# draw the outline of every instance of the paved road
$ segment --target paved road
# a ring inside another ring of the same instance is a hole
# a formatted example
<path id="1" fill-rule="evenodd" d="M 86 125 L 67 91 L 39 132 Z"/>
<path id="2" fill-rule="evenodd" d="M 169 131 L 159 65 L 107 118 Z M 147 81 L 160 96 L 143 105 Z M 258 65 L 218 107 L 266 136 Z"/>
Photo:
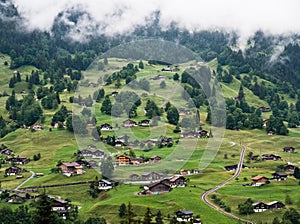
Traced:
<path id="1" fill-rule="evenodd" d="M 219 207 L 215 205 L 211 202 L 209 201 L 208 196 L 213 193 L 214 193 L 219 189 L 223 187 L 228 183 L 233 180 L 237 178 L 241 172 L 244 158 L 246 149 L 244 146 L 242 146 L 242 150 L 240 156 L 239 162 L 235 173 L 232 177 L 220 184 L 206 192 L 202 194 L 201 199 L 202 197 L 203 202 L 220 213 L 228 217 L 245 223 L 250 224 L 256 224 L 253 222 L 248 220 L 242 219 L 238 217 L 224 211 Z"/>
<path id="2" fill-rule="evenodd" d="M 31 176 L 29 177 L 25 180 L 18 186 L 13 190 L 17 191 L 27 182 L 32 179 L 35 175 L 35 173 L 34 172 L 30 170 L 29 172 L 31 173 Z"/>

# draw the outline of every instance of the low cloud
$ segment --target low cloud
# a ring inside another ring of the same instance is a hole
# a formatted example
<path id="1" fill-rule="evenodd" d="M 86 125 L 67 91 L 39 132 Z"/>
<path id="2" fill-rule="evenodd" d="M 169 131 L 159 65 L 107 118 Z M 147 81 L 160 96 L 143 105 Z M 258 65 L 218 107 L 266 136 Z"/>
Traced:
<path id="1" fill-rule="evenodd" d="M 87 12 L 86 16 L 81 16 L 79 21 L 74 26 L 69 36 L 80 38 L 87 34 L 96 34 L 103 33 L 107 35 L 124 34 L 132 32 L 136 26 L 144 25 L 154 12 L 160 11 L 160 25 L 164 28 L 166 28 L 173 22 L 177 23 L 180 28 L 185 28 L 192 32 L 200 30 L 215 29 L 230 31 L 236 31 L 240 36 L 240 41 L 243 42 L 257 30 L 261 30 L 273 34 L 300 33 L 300 27 L 298 23 L 300 20 L 300 1 L 296 0 L 267 0 L 263 1 L 255 0 L 248 1 L 232 0 L 223 1 L 213 0 L 208 1 L 194 0 L 185 1 L 179 0 L 151 0 L 147 1 L 133 0 L 122 1 L 116 0 L 88 0 L 24 0 L 13 0 L 25 22 L 28 29 L 38 29 L 50 31 L 54 21 L 60 13 L 65 12 L 70 9 L 83 11 Z"/>

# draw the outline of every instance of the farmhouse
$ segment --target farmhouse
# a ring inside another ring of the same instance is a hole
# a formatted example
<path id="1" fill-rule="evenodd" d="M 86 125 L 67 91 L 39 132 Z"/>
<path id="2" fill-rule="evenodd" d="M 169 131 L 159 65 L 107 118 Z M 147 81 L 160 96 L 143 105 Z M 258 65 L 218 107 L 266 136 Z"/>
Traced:
<path id="1" fill-rule="evenodd" d="M 163 178 L 164 176 L 164 174 L 163 173 L 153 172 L 146 172 L 142 174 L 142 179 L 145 180 L 159 180 Z"/>
<path id="2" fill-rule="evenodd" d="M 7 157 L 5 161 L 7 162 L 5 163 L 11 164 L 15 164 L 22 165 L 26 164 L 30 162 L 30 159 L 28 158 L 22 157 L 16 156 L 18 157 Z"/>
<path id="3" fill-rule="evenodd" d="M 22 203 L 26 201 L 26 196 L 24 194 L 18 193 L 16 194 L 11 195 L 7 198 L 6 202 L 8 203 L 12 203 L 17 204 Z"/>
<path id="4" fill-rule="evenodd" d="M 41 124 L 36 124 L 32 126 L 32 129 L 37 131 L 44 130 L 44 129 Z"/>
<path id="5" fill-rule="evenodd" d="M 115 97 L 116 95 L 117 97 L 118 93 L 117 91 L 113 91 L 111 94 L 111 96 Z"/>
<path id="6" fill-rule="evenodd" d="M 177 187 L 185 187 L 186 185 L 186 178 L 181 175 L 176 175 L 174 176 L 169 179 L 170 183 L 170 185 L 172 188 Z"/>
<path id="7" fill-rule="evenodd" d="M 134 165 L 138 165 L 143 163 L 143 161 L 144 163 L 143 158 L 131 158 L 131 164 Z"/>
<path id="8" fill-rule="evenodd" d="M 259 109 L 260 110 L 263 112 L 270 112 L 271 110 L 271 108 L 267 106 L 260 106 Z"/>
<path id="9" fill-rule="evenodd" d="M 171 191 L 171 187 L 167 184 L 160 182 L 156 182 L 148 185 L 145 185 L 144 188 L 146 192 L 146 194 L 150 194 L 151 195 L 156 194 L 154 195 L 161 194 Z"/>
<path id="10" fill-rule="evenodd" d="M 266 184 L 269 179 L 263 176 L 256 176 L 252 178 L 252 181 L 251 186 L 260 186 Z"/>
<path id="11" fill-rule="evenodd" d="M 131 161 L 131 160 L 130 156 L 124 155 L 118 155 L 120 156 L 116 156 L 115 160 L 115 164 L 118 165 L 129 165 Z"/>
<path id="12" fill-rule="evenodd" d="M 267 204 L 268 205 L 268 209 L 270 210 L 277 209 L 284 209 L 285 207 L 285 206 L 282 202 L 276 201 L 274 201 Z"/>
<path id="13" fill-rule="evenodd" d="M 152 156 L 151 158 L 150 156 L 150 161 L 153 163 L 160 162 L 161 161 L 161 157 L 157 156 Z"/>
<path id="14" fill-rule="evenodd" d="M 22 169 L 20 167 L 14 166 L 12 166 L 8 168 L 5 170 L 5 175 L 7 176 L 11 176 L 16 175 L 22 172 Z"/>
<path id="15" fill-rule="evenodd" d="M 65 219 L 66 219 L 66 215 L 70 212 L 71 207 L 68 201 L 67 201 L 60 199 L 53 199 L 53 202 L 52 200 L 51 205 L 52 211 L 54 211 L 58 213 Z"/>
<path id="16" fill-rule="evenodd" d="M 237 169 L 238 165 L 239 164 L 234 164 L 236 165 L 230 165 L 223 167 L 227 170 L 225 171 L 235 171 Z M 243 163 L 242 168 L 246 168 L 247 166 L 246 167 Z"/>
<path id="17" fill-rule="evenodd" d="M 78 150 L 77 154 L 83 156 L 84 157 L 88 157 L 86 158 L 92 157 L 92 151 L 85 149 L 81 150 Z"/>
<path id="18" fill-rule="evenodd" d="M 130 119 L 128 119 L 123 122 L 123 127 L 128 128 L 129 127 L 133 127 L 137 126 L 137 123 L 134 121 Z"/>
<path id="19" fill-rule="evenodd" d="M 100 130 L 103 131 L 107 131 L 112 130 L 112 126 L 106 123 L 100 125 Z"/>
<path id="20" fill-rule="evenodd" d="M 97 159 L 97 158 L 100 159 L 104 157 L 104 151 L 102 150 L 97 150 L 93 152 L 92 153 L 92 158 Z"/>
<path id="21" fill-rule="evenodd" d="M 272 174 L 273 176 L 273 178 L 271 179 L 279 181 L 286 180 L 288 175 L 289 174 L 287 174 L 283 172 L 276 172 Z"/>
<path id="22" fill-rule="evenodd" d="M 199 137 L 202 138 L 207 138 L 208 136 L 208 131 L 204 130 L 200 130 L 199 133 Z"/>
<path id="23" fill-rule="evenodd" d="M 189 210 L 180 210 L 175 213 L 176 217 L 176 220 L 179 222 L 185 222 L 192 223 L 193 219 L 194 219 L 193 214 L 193 212 Z"/>
<path id="24" fill-rule="evenodd" d="M 184 131 L 186 132 L 182 132 L 180 136 L 183 138 L 197 138 L 198 137 L 198 133 L 193 131 Z"/>
<path id="25" fill-rule="evenodd" d="M 295 148 L 290 146 L 285 147 L 283 148 L 283 152 L 295 153 L 293 152 L 295 152 Z"/>
<path id="26" fill-rule="evenodd" d="M 98 189 L 101 190 L 108 190 L 113 188 L 113 186 L 112 182 L 111 182 L 107 180 L 103 179 L 99 181 Z"/>
<path id="27" fill-rule="evenodd" d="M 281 157 L 279 155 L 271 154 L 263 154 L 262 156 L 262 160 L 272 160 L 276 161 L 281 160 Z"/>
<path id="28" fill-rule="evenodd" d="M 268 210 L 268 205 L 262 202 L 256 202 L 252 204 L 252 205 L 254 212 L 263 212 L 267 210 Z"/>
<path id="29" fill-rule="evenodd" d="M 83 169 L 82 165 L 81 165 L 76 162 L 63 162 L 65 163 L 61 163 L 60 168 L 62 171 L 62 173 L 68 176 L 69 176 L 76 174 L 83 174 Z"/>
<path id="30" fill-rule="evenodd" d="M 6 155 L 9 156 L 13 154 L 13 151 L 7 148 L 4 148 L 0 150 L 0 154 Z"/>
<path id="31" fill-rule="evenodd" d="M 150 125 L 150 120 L 146 119 L 142 120 L 139 122 L 139 125 L 145 127 L 149 127 Z"/>

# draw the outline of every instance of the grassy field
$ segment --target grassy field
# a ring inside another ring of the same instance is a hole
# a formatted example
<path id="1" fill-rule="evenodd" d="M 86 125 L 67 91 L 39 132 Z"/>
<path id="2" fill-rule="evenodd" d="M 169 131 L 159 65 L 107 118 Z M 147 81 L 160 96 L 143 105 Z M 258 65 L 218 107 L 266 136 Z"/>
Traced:
<path id="1" fill-rule="evenodd" d="M 121 176 L 126 173 L 126 179 L 132 173 L 142 173 L 151 168 L 160 170 L 177 172 L 181 169 L 198 169 L 204 167 L 198 175 L 189 176 L 188 187 L 175 189 L 165 195 L 147 196 L 136 196 L 140 186 L 131 184 L 122 184 L 113 190 L 101 193 L 98 198 L 94 199 L 89 195 L 89 185 L 80 185 L 45 189 L 47 193 L 70 199 L 73 204 L 80 206 L 79 212 L 82 217 L 86 218 L 92 215 L 99 215 L 103 216 L 112 223 L 119 223 L 118 211 L 120 204 L 131 202 L 138 217 L 142 217 L 148 205 L 154 213 L 160 210 L 166 218 L 179 209 L 188 209 L 193 211 L 195 215 L 199 215 L 205 224 L 231 224 L 235 222 L 206 206 L 201 200 L 202 193 L 231 177 L 234 173 L 225 171 L 224 166 L 237 164 L 242 145 L 246 146 L 247 154 L 252 151 L 254 155 L 261 155 L 265 153 L 277 154 L 282 157 L 282 161 L 274 161 L 256 162 L 245 160 L 245 164 L 251 168 L 243 170 L 238 180 L 234 181 L 217 191 L 217 195 L 231 208 L 234 215 L 238 213 L 237 206 L 248 198 L 258 201 L 269 202 L 276 200 L 284 202 L 286 195 L 292 196 L 293 204 L 288 206 L 300 210 L 299 206 L 300 196 L 298 181 L 291 177 L 285 182 L 272 182 L 268 185 L 260 187 L 243 187 L 242 185 L 250 182 L 253 176 L 260 175 L 271 177 L 277 166 L 290 162 L 296 165 L 300 163 L 300 129 L 290 129 L 289 136 L 268 136 L 264 130 L 246 130 L 234 131 L 226 130 L 221 146 L 212 152 L 211 161 L 203 161 L 203 156 L 208 154 L 209 139 L 199 139 L 199 141 L 190 139 L 181 139 L 171 147 L 160 148 L 156 147 L 150 150 L 134 149 L 136 156 L 144 156 L 149 157 L 155 155 L 162 157 L 163 162 L 154 166 L 118 167 L 116 174 Z M 55 110 L 43 110 L 46 117 L 45 130 L 32 132 L 28 129 L 20 129 L 0 139 L 0 144 L 5 144 L 17 155 L 28 157 L 32 159 L 34 155 L 40 153 L 42 158 L 38 161 L 33 161 L 21 167 L 35 172 L 44 173 L 44 177 L 34 178 L 26 183 L 25 187 L 69 183 L 93 180 L 97 177 L 102 177 L 98 169 L 87 169 L 85 174 L 71 177 L 67 177 L 61 174 L 51 173 L 51 169 L 56 167 L 58 160 L 67 162 L 75 160 L 74 153 L 90 144 L 94 144 L 98 148 L 110 153 L 124 153 L 129 148 L 108 146 L 102 142 L 96 142 L 90 137 L 77 136 L 65 130 L 54 129 L 49 132 L 50 122 Z M 140 89 L 134 90 L 137 94 L 148 93 L 142 100 L 142 104 L 138 109 L 138 117 L 134 120 L 139 121 L 146 118 L 143 109 L 148 99 L 154 100 L 159 106 L 163 105 L 168 97 L 177 108 L 186 107 L 186 102 L 182 100 L 181 93 L 182 89 L 176 87 L 177 83 L 172 80 L 173 73 L 164 73 L 160 70 L 165 66 L 145 66 L 145 69 L 137 73 L 138 78 L 149 78 L 154 75 L 159 74 L 167 77 L 165 90 L 159 87 L 160 81 L 151 81 L 150 92 L 146 92 Z M 175 139 L 179 138 L 179 134 L 173 133 L 175 126 L 165 123 L 167 116 L 163 116 L 157 127 L 135 127 L 131 129 L 117 128 L 122 126 L 123 118 L 119 119 L 100 113 L 100 104 L 97 103 L 94 108 L 98 126 L 103 123 L 113 124 L 115 131 L 101 132 L 104 136 L 116 134 L 118 136 L 128 134 L 131 140 L 143 140 L 164 135 Z M 103 71 L 91 70 L 84 75 L 89 81 L 96 82 L 101 76 L 119 70 L 129 62 L 118 59 L 109 59 L 109 66 Z M 2 188 L 12 189 L 19 185 L 24 179 L 17 180 L 13 177 L 3 177 L 8 164 L 3 164 L 0 170 L 0 177 Z M 1 91 L 11 92 L 7 84 L 13 72 L 7 67 L 3 67 L 3 59 L 0 63 L 0 83 Z M 231 98 L 237 95 L 241 82 L 235 78 L 231 84 L 222 84 L 223 96 Z M 250 220 L 268 222 L 278 215 L 282 215 L 284 211 L 275 212 L 270 211 L 245 217 Z M 247 102 L 251 105 L 258 107 L 267 104 L 244 87 Z M 77 113 L 81 111 L 82 107 L 71 105 L 68 98 L 74 94 L 65 92 L 60 95 L 62 103 Z M 210 126 L 205 123 L 206 113 L 206 107 L 200 107 L 200 117 L 204 129 L 209 130 Z M 0 97 L 0 112 L 5 118 L 9 118 L 4 108 L 7 97 Z M 22 79 L 35 68 L 29 66 L 20 68 Z M 296 148 L 297 153 L 291 154 L 281 151 L 284 146 L 292 146 Z M 97 89 L 81 87 L 84 93 L 82 97 L 92 93 Z M 114 85 L 104 87 L 106 94 L 110 93 L 116 90 Z M 26 88 L 26 83 L 17 83 L 16 90 L 21 91 Z M 208 64 L 213 70 L 217 67 L 217 61 L 213 60 Z M 31 173 L 24 173 L 24 178 L 28 177 Z M 285 98 L 290 102 L 294 102 L 292 98 Z M 188 67 L 191 62 L 180 66 Z M 266 112 L 263 116 L 267 117 L 271 114 Z M 208 162 L 207 166 L 202 166 L 204 162 Z M 126 90 L 126 88 L 122 88 L 116 91 Z M 6 203 L 0 203 L 1 208 Z M 18 98 L 22 96 L 18 92 Z M 135 60 L 134 65 L 139 63 Z M 111 97 L 112 102 L 115 98 Z"/>

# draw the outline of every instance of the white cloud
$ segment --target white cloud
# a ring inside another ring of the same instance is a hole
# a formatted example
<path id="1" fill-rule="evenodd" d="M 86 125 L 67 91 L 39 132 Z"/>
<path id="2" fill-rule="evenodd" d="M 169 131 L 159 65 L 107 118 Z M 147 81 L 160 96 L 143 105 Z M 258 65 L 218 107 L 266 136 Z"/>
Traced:
<path id="1" fill-rule="evenodd" d="M 95 29 L 95 24 L 101 25 L 102 30 L 94 30 L 95 33 L 104 32 L 109 35 L 113 35 L 119 33 L 127 33 L 133 30 L 135 26 L 144 24 L 146 19 L 154 12 L 160 10 L 161 14 L 161 24 L 166 27 L 173 21 L 177 22 L 179 26 L 191 30 L 212 29 L 216 28 L 220 29 L 235 30 L 239 32 L 243 39 L 259 29 L 273 34 L 290 33 L 300 33 L 300 27 L 298 23 L 300 20 L 300 1 L 296 0 L 251 0 L 246 1 L 236 0 L 211 0 L 207 1 L 197 0 L 150 0 L 146 1 L 136 0 L 128 0 L 124 1 L 116 0 L 49 0 L 14 0 L 22 16 L 26 19 L 28 28 L 32 29 L 36 28 L 49 31 L 55 18 L 58 14 L 66 9 L 74 7 L 79 9 L 86 10 L 94 20 L 93 25 L 88 18 L 83 17 L 77 28 L 85 33 L 85 28 L 89 28 L 88 33 L 91 33 L 91 27 Z"/>

